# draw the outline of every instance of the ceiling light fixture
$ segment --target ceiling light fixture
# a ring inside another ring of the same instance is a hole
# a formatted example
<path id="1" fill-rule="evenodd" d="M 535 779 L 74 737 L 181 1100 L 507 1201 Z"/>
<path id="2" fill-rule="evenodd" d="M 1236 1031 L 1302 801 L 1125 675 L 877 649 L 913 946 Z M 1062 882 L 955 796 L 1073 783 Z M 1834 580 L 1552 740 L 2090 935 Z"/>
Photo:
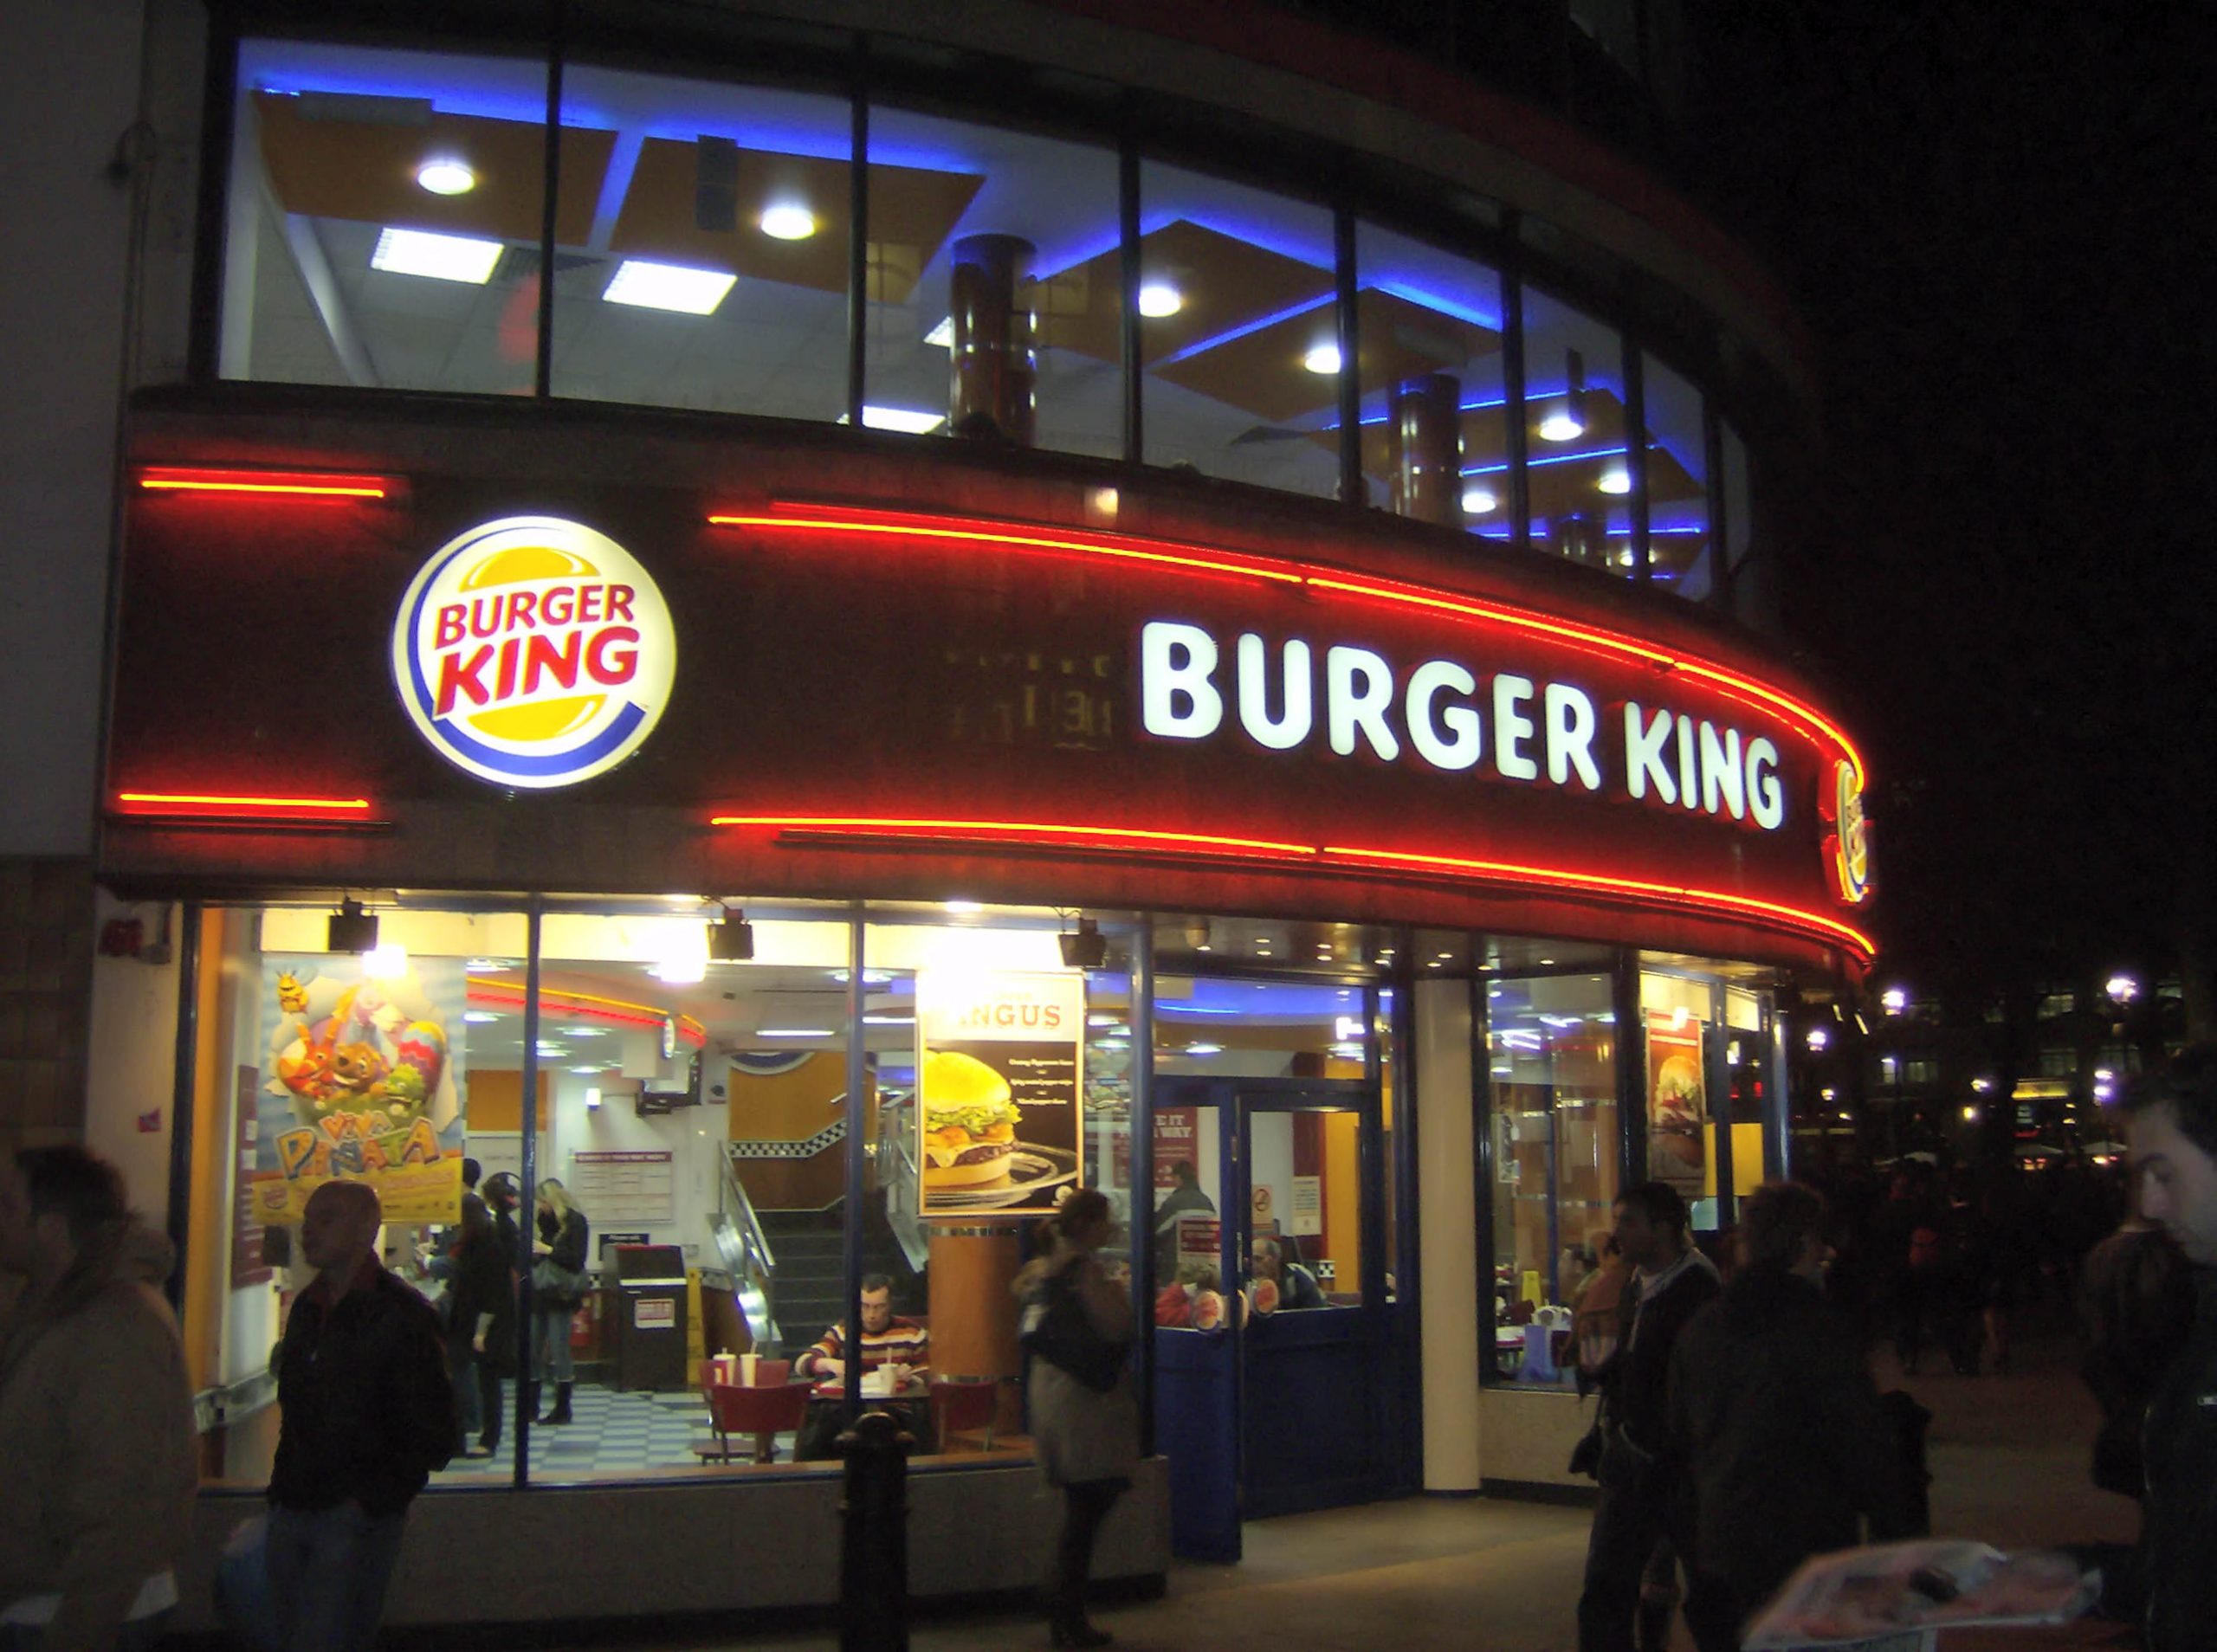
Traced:
<path id="1" fill-rule="evenodd" d="M 1499 502 L 1497 496 L 1492 490 L 1483 486 L 1472 486 L 1464 490 L 1462 496 L 1462 508 L 1467 515 L 1481 515 L 1488 513 L 1497 508 Z"/>
<path id="2" fill-rule="evenodd" d="M 480 285 L 486 284 L 507 247 L 502 242 L 385 227 L 381 233 L 371 260 L 372 268 L 384 272 Z"/>
<path id="3" fill-rule="evenodd" d="M 333 952 L 370 953 L 378 945 L 378 920 L 375 915 L 366 913 L 360 902 L 350 898 L 343 898 L 340 910 L 328 918 L 326 930 L 326 950 Z"/>
<path id="4" fill-rule="evenodd" d="M 604 301 L 700 316 L 714 313 L 734 284 L 737 277 L 731 272 L 689 268 L 635 259 L 625 259 L 602 294 Z"/>
<path id="5" fill-rule="evenodd" d="M 810 238 L 816 234 L 818 227 L 815 216 L 804 206 L 794 203 L 780 203 L 766 208 L 759 218 L 759 226 L 765 235 L 781 241 L 796 242 Z"/>
<path id="6" fill-rule="evenodd" d="M 1183 298 L 1179 287 L 1167 281 L 1151 281 L 1141 283 L 1137 294 L 1137 307 L 1141 316 L 1149 319 L 1163 319 L 1178 313 L 1183 308 Z"/>
<path id="7" fill-rule="evenodd" d="M 808 1038 L 828 1037 L 835 1036 L 835 1029 L 808 1028 L 763 1028 L 757 1030 L 753 1036 L 770 1038 Z"/>
<path id="8" fill-rule="evenodd" d="M 483 1010 L 465 1010 L 461 1017 L 462 1021 L 469 1023 L 482 1024 L 499 1022 L 501 1016 L 494 1012 Z"/>
<path id="9" fill-rule="evenodd" d="M 1572 441 L 1585 434 L 1588 427 L 1585 380 L 1582 355 L 1574 349 L 1567 353 L 1567 389 L 1561 403 L 1546 415 L 1537 430 L 1542 439 L 1554 443 Z"/>
<path id="10" fill-rule="evenodd" d="M 1599 491 L 1606 495 L 1619 496 L 1630 494 L 1632 483 L 1627 468 L 1621 464 L 1604 470 L 1595 483 Z"/>
<path id="11" fill-rule="evenodd" d="M 1211 926 L 1207 918 L 1194 918 L 1187 920 L 1183 926 L 1184 938 L 1188 945 L 1195 950 L 1208 950 L 1211 943 Z"/>
<path id="12" fill-rule="evenodd" d="M 946 414 L 931 410 L 865 404 L 863 410 L 863 424 L 866 429 L 884 429 L 915 435 L 929 434 L 946 423 Z M 836 423 L 845 424 L 851 423 L 847 415 L 842 414 Z"/>
<path id="13" fill-rule="evenodd" d="M 409 956 L 405 948 L 396 943 L 380 943 L 364 956 L 364 970 L 365 976 L 373 979 L 390 980 L 406 975 L 409 965 Z"/>
<path id="14" fill-rule="evenodd" d="M 421 188 L 436 195 L 451 197 L 468 193 L 476 186 L 477 177 L 473 170 L 459 159 L 448 157 L 426 161 L 417 171 L 416 179 Z"/>
<path id="15" fill-rule="evenodd" d="M 949 315 L 942 319 L 940 322 L 924 336 L 922 342 L 927 345 L 944 349 L 952 349 L 954 342 L 954 329 L 953 317 Z"/>
<path id="16" fill-rule="evenodd" d="M 1322 376 L 1337 375 L 1342 369 L 1342 358 L 1337 344 L 1325 343 L 1312 346 L 1303 356 L 1302 364 L 1308 371 Z"/>

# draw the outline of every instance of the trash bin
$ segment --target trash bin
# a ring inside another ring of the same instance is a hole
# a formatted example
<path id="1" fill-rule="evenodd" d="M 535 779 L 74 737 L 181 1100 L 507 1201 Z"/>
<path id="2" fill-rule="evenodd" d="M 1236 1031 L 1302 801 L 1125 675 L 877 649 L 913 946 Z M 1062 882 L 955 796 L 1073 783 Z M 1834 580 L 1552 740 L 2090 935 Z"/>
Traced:
<path id="1" fill-rule="evenodd" d="M 674 1245 L 624 1245 L 612 1248 L 616 1268 L 617 1320 L 615 1386 L 619 1390 L 682 1390 L 688 1386 L 688 1281 L 682 1247 Z"/>

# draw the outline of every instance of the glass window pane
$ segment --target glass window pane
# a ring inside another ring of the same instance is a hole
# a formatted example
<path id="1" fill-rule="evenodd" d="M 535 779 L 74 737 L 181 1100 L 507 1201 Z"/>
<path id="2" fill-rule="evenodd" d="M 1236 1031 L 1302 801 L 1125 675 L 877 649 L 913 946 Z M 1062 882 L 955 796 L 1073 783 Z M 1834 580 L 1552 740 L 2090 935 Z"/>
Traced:
<path id="1" fill-rule="evenodd" d="M 1361 1078 L 1361 988 L 1333 984 L 1158 976 L 1154 1021 L 1155 1071 L 1173 1076 L 1313 1077 Z"/>
<path id="2" fill-rule="evenodd" d="M 1358 326 L 1366 491 L 1369 504 L 1506 542 L 1510 537 L 1499 276 L 1490 269 L 1366 222 L 1357 225 Z"/>
<path id="3" fill-rule="evenodd" d="M 597 185 L 558 232 L 553 376 L 554 394 L 589 399 L 822 420 L 836 420 L 845 408 L 851 199 L 851 106 L 840 97 L 632 74 L 580 64 L 566 69 L 563 88 L 564 132 L 606 144 L 610 158 Z"/>
<path id="4" fill-rule="evenodd" d="M 1715 594 L 1716 581 L 1709 507 L 1710 474 L 1701 394 L 1689 381 L 1650 356 L 1643 357 L 1643 392 L 1647 435 L 1646 453 L 1651 579 L 1690 601 L 1708 603 Z"/>
<path id="5" fill-rule="evenodd" d="M 1733 428 L 1727 424 L 1722 429 L 1723 504 L 1724 515 L 1725 600 L 1731 611 L 1745 621 L 1755 617 L 1752 601 L 1756 585 L 1751 565 L 1755 539 L 1749 457 L 1745 443 Z"/>
<path id="6" fill-rule="evenodd" d="M 1619 1129 L 1616 1096 L 1616 1042 L 1610 976 L 1595 974 L 1500 979 L 1487 985 L 1489 1067 L 1493 1101 L 1495 1183 L 1493 1201 L 1497 1346 L 1503 1371 L 1524 1382 L 1571 1381 L 1560 1344 L 1567 1341 L 1568 1319 L 1607 1242 L 1618 1184 Z"/>
<path id="7" fill-rule="evenodd" d="M 1210 1331 L 1222 1325 L 1225 1302 L 1221 1268 L 1222 1237 L 1220 1224 L 1225 1199 L 1220 1158 L 1219 1110 L 1215 1105 L 1159 1100 L 1154 1110 L 1154 1185 L 1151 1219 L 1156 1286 L 1154 1318 L 1157 1326 Z"/>
<path id="8" fill-rule="evenodd" d="M 1257 1314 L 1361 1305 L 1363 1224 L 1359 1113 L 1354 1108 L 1251 1109 L 1246 1124 L 1250 1198 L 1245 1286 Z"/>
<path id="9" fill-rule="evenodd" d="M 544 61 L 270 41 L 242 42 L 227 228 L 219 371 L 224 378 L 455 391 L 530 394 L 535 384 L 546 97 Z M 566 228 L 586 222 L 610 160 L 612 133 L 580 132 L 564 139 L 562 213 Z"/>
<path id="10" fill-rule="evenodd" d="M 1328 210 L 1156 162 L 1141 167 L 1141 343 L 1146 461 L 1316 496 L 1335 497 L 1338 491 L 1338 357 L 1333 219 Z"/>
<path id="11" fill-rule="evenodd" d="M 1529 287 L 1524 294 L 1529 508 L 1532 545 L 1584 565 L 1626 574 L 1632 568 L 1622 345 L 1613 330 Z"/>
<path id="12" fill-rule="evenodd" d="M 1116 156 L 1110 150 L 874 105 L 869 123 L 869 275 L 865 422 L 885 429 L 963 435 L 1025 447 L 1115 457 L 1121 454 L 1121 295 Z"/>

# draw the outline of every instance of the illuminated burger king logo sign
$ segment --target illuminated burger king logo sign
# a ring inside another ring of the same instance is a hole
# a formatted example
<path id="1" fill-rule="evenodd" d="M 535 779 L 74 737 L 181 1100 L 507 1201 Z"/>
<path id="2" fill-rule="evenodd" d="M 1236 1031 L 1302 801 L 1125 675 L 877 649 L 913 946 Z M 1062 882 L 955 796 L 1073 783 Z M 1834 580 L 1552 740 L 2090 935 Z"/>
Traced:
<path id="1" fill-rule="evenodd" d="M 1836 894 L 1845 902 L 1859 903 L 1871 893 L 1871 875 L 1869 828 L 1865 816 L 1862 787 L 1852 764 L 1837 760 L 1832 765 L 1827 796 L 1822 801 L 1821 813 L 1833 828 L 1826 839 L 1825 850 Z"/>
<path id="2" fill-rule="evenodd" d="M 624 547 L 591 528 L 557 517 L 515 517 L 474 526 L 441 548 L 414 577 L 395 623 L 391 654 L 396 683 L 418 731 L 449 762 L 502 786 L 546 789 L 571 785 L 605 771 L 629 758 L 651 733 L 668 700 L 675 673 L 675 639 L 667 606 L 650 577 Z"/>

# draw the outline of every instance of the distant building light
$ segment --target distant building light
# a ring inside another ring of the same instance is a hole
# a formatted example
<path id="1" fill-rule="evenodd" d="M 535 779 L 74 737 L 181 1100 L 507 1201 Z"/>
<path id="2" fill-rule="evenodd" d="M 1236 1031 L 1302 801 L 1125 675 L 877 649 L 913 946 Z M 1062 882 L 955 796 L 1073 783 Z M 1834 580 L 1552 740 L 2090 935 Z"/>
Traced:
<path id="1" fill-rule="evenodd" d="M 1881 997 L 1882 1006 L 1888 1015 L 1900 1014 L 1907 1006 L 1908 996 L 1904 989 L 1895 987 L 1885 990 Z"/>
<path id="2" fill-rule="evenodd" d="M 1829 1031 L 1824 1025 L 1817 1024 L 1810 1027 L 1806 1033 L 1807 1046 L 1813 1051 L 1821 1051 L 1826 1049 L 1829 1043 Z"/>

